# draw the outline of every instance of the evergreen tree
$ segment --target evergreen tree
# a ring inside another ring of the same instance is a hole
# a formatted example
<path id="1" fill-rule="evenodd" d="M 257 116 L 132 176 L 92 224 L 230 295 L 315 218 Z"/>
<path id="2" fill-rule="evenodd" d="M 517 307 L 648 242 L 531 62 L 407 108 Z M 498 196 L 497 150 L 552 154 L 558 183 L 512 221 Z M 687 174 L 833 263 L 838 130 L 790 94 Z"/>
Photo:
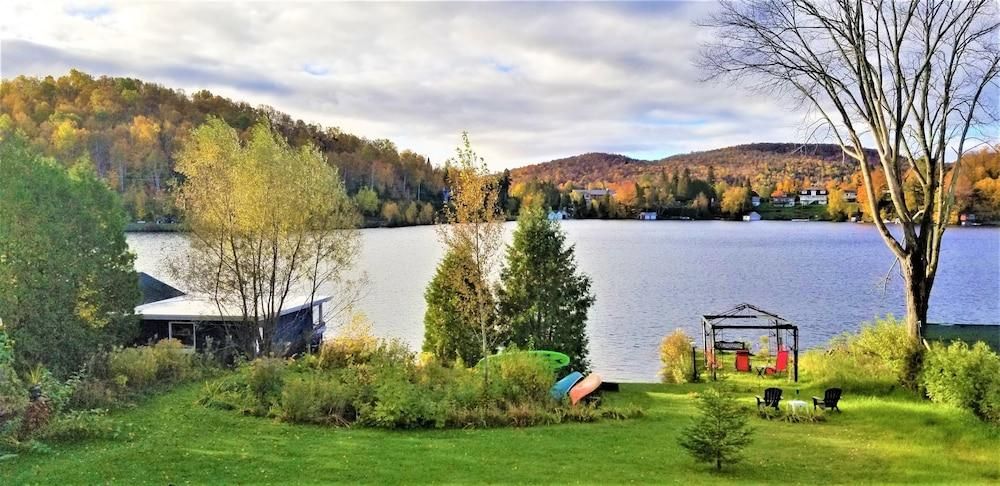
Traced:
<path id="1" fill-rule="evenodd" d="M 690 186 L 691 182 L 691 176 L 689 168 L 684 168 L 679 180 L 676 193 L 678 198 L 682 198 L 688 200 L 692 198 Z"/>
<path id="2" fill-rule="evenodd" d="M 509 331 L 511 343 L 523 348 L 530 347 L 561 352 L 570 356 L 572 368 L 583 371 L 588 368 L 586 324 L 588 310 L 595 301 L 590 291 L 591 279 L 577 270 L 574 246 L 565 244 L 565 236 L 558 223 L 547 219 L 540 207 L 524 208 L 519 218 L 512 244 L 508 247 L 506 263 L 501 271 L 501 287 L 498 291 L 500 315 Z"/>
<path id="3" fill-rule="evenodd" d="M 126 217 L 119 198 L 99 179 L 88 161 L 81 161 L 67 171 L 56 161 L 41 156 L 18 135 L 0 135 L 0 291 L 0 316 L 8 334 L 17 344 L 14 350 L 17 362 L 26 365 L 40 363 L 58 375 L 65 376 L 78 369 L 99 348 L 128 342 L 136 330 L 134 307 L 139 301 L 138 279 L 133 267 L 134 256 L 128 249 L 124 234 Z"/>
<path id="4" fill-rule="evenodd" d="M 435 275 L 424 293 L 427 306 L 424 318 L 425 332 L 423 350 L 432 353 L 444 362 L 449 362 L 459 358 L 465 363 L 471 365 L 477 363 L 483 356 L 480 339 L 473 324 L 477 321 L 476 309 L 469 304 L 476 301 L 477 295 L 484 294 L 482 287 L 488 284 L 481 278 L 476 278 L 475 263 L 470 253 L 459 248 L 451 248 L 439 264 Z M 456 278 L 457 275 L 465 278 Z"/>
<path id="5" fill-rule="evenodd" d="M 751 442 L 752 429 L 748 425 L 747 414 L 734 400 L 715 389 L 710 388 L 699 394 L 698 398 L 699 402 L 698 406 L 700 414 L 692 425 L 682 431 L 679 442 L 698 462 L 714 463 L 718 470 L 725 463 L 736 463 L 741 459 L 739 452 Z"/>

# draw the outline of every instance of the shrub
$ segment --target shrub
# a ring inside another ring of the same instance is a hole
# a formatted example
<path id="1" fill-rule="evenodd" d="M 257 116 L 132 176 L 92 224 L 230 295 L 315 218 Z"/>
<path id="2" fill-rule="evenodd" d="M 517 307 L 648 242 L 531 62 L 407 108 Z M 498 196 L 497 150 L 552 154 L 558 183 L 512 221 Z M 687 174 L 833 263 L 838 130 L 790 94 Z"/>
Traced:
<path id="1" fill-rule="evenodd" d="M 90 377 L 75 376 L 70 378 L 71 390 L 67 403 L 67 408 L 71 409 L 82 410 L 110 408 L 116 408 L 121 402 L 114 385 L 106 381 Z"/>
<path id="2" fill-rule="evenodd" d="M 983 342 L 978 342 L 971 347 L 958 340 L 947 346 L 935 342 L 926 354 L 921 381 L 929 397 L 935 402 L 946 403 L 971 410 L 978 418 L 1000 424 L 1000 357 Z"/>
<path id="3" fill-rule="evenodd" d="M 284 360 L 276 358 L 265 357 L 253 361 L 249 366 L 248 383 L 250 392 L 260 406 L 268 407 L 278 402 L 281 395 L 284 378 L 286 364 Z"/>
<path id="4" fill-rule="evenodd" d="M 537 356 L 515 350 L 491 359 L 476 369 L 480 372 L 485 371 L 484 367 L 489 366 L 492 371 L 489 386 L 490 398 L 510 402 L 542 402 L 549 399 L 548 393 L 554 382 L 554 374 L 550 366 Z"/>
<path id="5" fill-rule="evenodd" d="M 58 415 L 45 427 L 41 429 L 37 435 L 38 439 L 61 441 L 76 441 L 101 438 L 112 438 L 119 432 L 113 421 L 106 416 L 106 410 L 95 410 L 72 411 Z"/>
<path id="6" fill-rule="evenodd" d="M 0 425 L 19 414 L 27 404 L 26 390 L 16 372 L 14 366 L 13 343 L 7 336 L 2 327 L 0 327 Z"/>
<path id="7" fill-rule="evenodd" d="M 724 463 L 735 463 L 741 459 L 740 453 L 752 440 L 752 431 L 747 422 L 747 413 L 734 400 L 715 389 L 710 388 L 699 394 L 699 416 L 692 425 L 682 431 L 679 442 L 697 461 L 712 463 L 720 470 Z"/>
<path id="8" fill-rule="evenodd" d="M 110 377 L 125 388 L 140 391 L 159 384 L 175 384 L 196 375 L 194 356 L 184 350 L 183 346 L 179 341 L 169 339 L 158 342 L 152 346 L 144 346 L 125 348 L 119 348 L 111 352 L 108 358 L 108 365 Z"/>
<path id="9" fill-rule="evenodd" d="M 331 375 L 323 376 L 314 374 L 309 375 L 287 381 L 282 391 L 280 414 L 283 420 L 300 423 L 330 423 L 345 425 L 352 421 L 355 415 L 353 405 L 353 397 L 348 387 Z"/>
<path id="10" fill-rule="evenodd" d="M 659 348 L 662 367 L 660 374 L 664 383 L 686 383 L 692 375 L 691 339 L 682 329 L 676 329 L 674 332 L 664 338 Z"/>
<path id="11" fill-rule="evenodd" d="M 910 376 L 919 356 L 907 335 L 904 324 L 890 315 L 883 319 L 878 319 L 871 323 L 864 323 L 858 334 L 844 334 L 831 340 L 826 351 L 810 350 L 800 357 L 801 370 L 820 386 L 836 386 L 851 392 L 876 394 L 887 393 L 900 384 L 912 387 L 914 379 Z"/>
<path id="12" fill-rule="evenodd" d="M 898 377 L 903 377 L 909 357 L 913 351 L 913 344 L 906 330 L 905 323 L 897 319 L 890 313 L 883 319 L 877 319 L 873 322 L 865 322 L 856 336 L 850 342 L 851 351 L 856 354 L 860 354 L 877 357 Z"/>
<path id="13" fill-rule="evenodd" d="M 319 366 L 327 369 L 345 367 L 352 364 L 360 364 L 367 363 L 378 346 L 378 341 L 373 335 L 371 322 L 362 314 L 355 314 L 339 335 L 328 341 L 324 342 L 320 350 Z"/>

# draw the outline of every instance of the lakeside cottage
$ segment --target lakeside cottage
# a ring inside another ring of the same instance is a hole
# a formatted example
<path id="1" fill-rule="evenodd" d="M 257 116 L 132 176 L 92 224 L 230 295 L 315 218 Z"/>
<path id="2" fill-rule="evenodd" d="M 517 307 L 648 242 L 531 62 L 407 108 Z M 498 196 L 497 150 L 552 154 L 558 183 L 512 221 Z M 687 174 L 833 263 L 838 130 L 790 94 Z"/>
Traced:
<path id="1" fill-rule="evenodd" d="M 760 221 L 761 219 L 761 215 L 755 211 L 753 211 L 748 214 L 743 216 L 743 221 Z"/>
<path id="2" fill-rule="evenodd" d="M 802 205 L 814 205 L 812 204 L 824 205 L 828 205 L 828 192 L 825 188 L 815 187 L 815 186 L 804 189 L 799 192 L 799 203 Z"/>
<path id="3" fill-rule="evenodd" d="M 232 326 L 245 325 L 239 305 L 227 303 L 220 304 L 208 296 L 188 294 L 144 273 L 140 273 L 140 286 L 143 297 L 142 304 L 135 308 L 135 312 L 141 319 L 140 333 L 136 343 L 143 344 L 165 338 L 176 339 L 189 350 L 204 349 L 209 338 L 216 344 L 222 344 L 234 336 Z M 272 348 L 277 355 L 286 356 L 301 352 L 310 344 L 318 344 L 325 329 L 324 306 L 333 298 L 326 295 L 303 295 L 293 296 L 289 295 L 280 311 L 277 325 L 272 338 Z M 255 350 L 245 348 L 244 352 L 251 353 Z M 258 327 L 258 333 L 264 331 Z"/>
<path id="4" fill-rule="evenodd" d="M 857 202 L 857 191 L 852 189 L 847 189 L 843 191 L 842 199 L 846 202 Z"/>
<path id="5" fill-rule="evenodd" d="M 640 220 L 657 220 L 657 213 L 654 211 L 645 211 L 639 213 L 638 218 Z"/>
<path id="6" fill-rule="evenodd" d="M 547 220 L 562 220 L 567 219 L 567 213 L 562 210 L 555 211 L 549 211 L 547 215 Z"/>
<path id="7" fill-rule="evenodd" d="M 790 207 L 795 206 L 795 198 L 786 194 L 785 192 L 781 191 L 774 191 L 771 195 L 771 201 L 773 206 L 780 207 Z"/>
<path id="8" fill-rule="evenodd" d="M 759 207 L 761 203 L 761 199 L 760 195 L 756 192 L 755 191 L 751 191 L 751 206 L 754 207 Z"/>
<path id="9" fill-rule="evenodd" d="M 611 197 L 615 194 L 612 190 L 606 189 L 577 189 L 572 191 L 574 195 L 581 196 L 585 202 L 590 203 L 594 199 L 606 197 Z"/>

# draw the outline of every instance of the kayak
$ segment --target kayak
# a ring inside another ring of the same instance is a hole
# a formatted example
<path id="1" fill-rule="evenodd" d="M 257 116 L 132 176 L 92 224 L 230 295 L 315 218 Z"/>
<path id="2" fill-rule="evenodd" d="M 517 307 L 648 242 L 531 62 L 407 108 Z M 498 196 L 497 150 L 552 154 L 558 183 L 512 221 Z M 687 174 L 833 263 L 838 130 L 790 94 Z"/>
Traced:
<path id="1" fill-rule="evenodd" d="M 551 396 L 556 400 L 562 400 L 570 390 L 575 385 L 584 377 L 579 371 L 571 373 L 554 384 L 550 391 Z"/>
<path id="2" fill-rule="evenodd" d="M 572 404 L 576 405 L 579 401 L 599 388 L 602 382 L 602 377 L 596 373 L 592 373 L 585 378 L 577 383 L 570 389 L 569 394 Z"/>
<path id="3" fill-rule="evenodd" d="M 559 370 L 569 364 L 570 359 L 566 354 L 554 351 L 540 350 L 533 350 L 529 351 L 518 351 L 496 354 L 480 360 L 477 366 L 481 365 L 485 361 L 501 360 L 506 356 L 510 356 L 516 354 L 525 354 L 537 357 L 550 366 L 553 371 Z"/>

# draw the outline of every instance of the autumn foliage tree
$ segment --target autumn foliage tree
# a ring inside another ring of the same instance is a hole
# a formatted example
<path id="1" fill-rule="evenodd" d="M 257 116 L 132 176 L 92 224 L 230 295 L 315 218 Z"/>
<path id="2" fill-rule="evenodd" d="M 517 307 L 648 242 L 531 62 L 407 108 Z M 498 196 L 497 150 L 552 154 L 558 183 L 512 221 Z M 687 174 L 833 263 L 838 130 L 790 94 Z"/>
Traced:
<path id="1" fill-rule="evenodd" d="M 281 310 L 290 294 L 301 292 L 312 297 L 322 284 L 346 284 L 345 272 L 351 265 L 359 248 L 356 210 L 337 173 L 311 144 L 294 149 L 265 122 L 254 126 L 246 140 L 242 140 L 236 130 L 221 119 L 211 117 L 205 124 L 194 130 L 180 153 L 177 169 L 185 178 L 178 191 L 178 201 L 186 218 L 191 251 L 174 264 L 177 273 L 193 290 L 211 297 L 221 310 L 225 306 L 241 310 L 241 322 L 231 328 L 245 350 L 254 350 L 260 355 L 286 351 L 271 347 Z"/>
<path id="2" fill-rule="evenodd" d="M 474 151 L 467 134 L 463 132 L 461 145 L 456 149 L 456 156 L 449 161 L 451 198 L 444 210 L 444 224 L 438 227 L 439 236 L 446 249 L 446 255 L 451 255 L 459 264 L 439 267 L 439 278 L 452 282 L 439 282 L 443 287 L 455 289 L 470 289 L 470 293 L 455 303 L 455 311 L 468 319 L 463 322 L 475 334 L 480 345 L 480 358 L 492 353 L 504 337 L 504 331 L 497 326 L 495 300 L 492 287 L 489 283 L 497 254 L 502 244 L 504 213 L 499 204 L 497 179 L 488 171 L 485 161 Z M 483 380 L 489 379 L 487 370 Z M 429 306 L 435 302 L 429 299 Z M 441 272 L 442 268 L 450 271 Z"/>

